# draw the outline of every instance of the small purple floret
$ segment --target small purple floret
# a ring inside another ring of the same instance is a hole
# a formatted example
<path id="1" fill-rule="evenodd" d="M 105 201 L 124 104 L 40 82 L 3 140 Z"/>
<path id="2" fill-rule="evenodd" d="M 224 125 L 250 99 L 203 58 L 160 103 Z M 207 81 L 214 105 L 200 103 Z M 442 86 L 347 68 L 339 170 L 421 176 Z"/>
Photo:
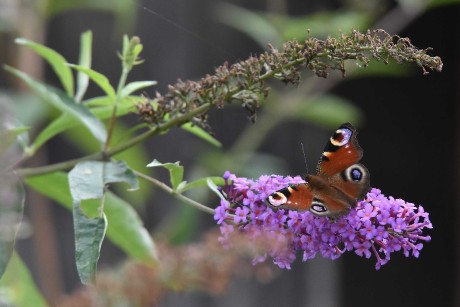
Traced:
<path id="1" fill-rule="evenodd" d="M 276 210 L 266 206 L 265 201 L 270 194 L 289 185 L 303 182 L 301 177 L 262 176 L 257 180 L 238 177 L 228 171 L 223 176 L 226 183 L 220 190 L 225 197 L 215 211 L 214 219 L 220 224 L 221 236 L 219 240 L 225 247 L 230 248 L 232 233 L 244 233 L 248 240 L 255 243 L 264 238 L 263 250 L 259 250 L 253 261 L 253 264 L 265 261 L 269 256 L 281 268 L 289 269 L 298 252 L 302 252 L 302 260 L 306 261 L 313 258 L 319 253 L 325 258 L 336 259 L 349 250 L 362 257 L 369 258 L 374 255 L 377 261 L 375 266 L 377 270 L 389 261 L 391 252 L 402 251 L 406 257 L 412 256 L 418 258 L 424 242 L 428 242 L 432 239 L 422 231 L 432 228 L 428 213 L 420 206 L 383 195 L 379 189 L 373 188 L 367 195 L 350 213 L 335 220 L 324 217 L 317 217 L 308 211 Z"/>

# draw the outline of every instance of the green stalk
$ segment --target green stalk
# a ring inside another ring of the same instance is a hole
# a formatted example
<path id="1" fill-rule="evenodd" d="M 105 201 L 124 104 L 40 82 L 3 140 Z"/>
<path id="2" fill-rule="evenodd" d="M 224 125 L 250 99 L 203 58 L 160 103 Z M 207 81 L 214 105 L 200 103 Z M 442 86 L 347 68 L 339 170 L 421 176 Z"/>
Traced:
<path id="1" fill-rule="evenodd" d="M 214 209 L 208 207 L 189 198 L 183 195 L 176 192 L 170 187 L 164 183 L 152 177 L 146 175 L 140 172 L 134 171 L 135 174 L 139 177 L 151 183 L 162 190 L 171 195 L 182 201 L 186 204 L 191 206 L 201 211 L 214 215 L 215 213 Z"/>

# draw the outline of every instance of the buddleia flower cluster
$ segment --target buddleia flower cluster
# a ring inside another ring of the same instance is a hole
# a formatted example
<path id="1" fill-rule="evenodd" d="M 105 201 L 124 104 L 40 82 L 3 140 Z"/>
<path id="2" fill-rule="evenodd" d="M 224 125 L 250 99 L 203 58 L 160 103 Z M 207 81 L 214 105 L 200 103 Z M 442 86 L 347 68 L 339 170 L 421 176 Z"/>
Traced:
<path id="1" fill-rule="evenodd" d="M 423 208 L 403 200 L 385 196 L 379 189 L 373 188 L 361 202 L 347 214 L 339 218 L 318 217 L 308 211 L 274 210 L 266 205 L 265 200 L 270 194 L 291 184 L 304 183 L 301 177 L 284 177 L 276 175 L 264 175 L 255 180 L 236 176 L 226 171 L 224 175 L 225 186 L 221 187 L 222 198 L 215 212 L 214 218 L 220 226 L 221 235 L 219 239 L 225 248 L 232 248 L 232 237 L 243 234 L 258 248 L 252 264 L 260 263 L 270 258 L 281 268 L 289 269 L 298 254 L 302 253 L 302 260 L 306 261 L 313 258 L 318 254 L 325 258 L 336 259 L 346 252 L 353 252 L 359 256 L 367 258 L 376 257 L 375 269 L 378 269 L 389 261 L 393 252 L 402 252 L 405 256 L 418 258 L 424 242 L 428 242 L 432 239 L 423 232 L 433 227 L 428 214 Z"/>

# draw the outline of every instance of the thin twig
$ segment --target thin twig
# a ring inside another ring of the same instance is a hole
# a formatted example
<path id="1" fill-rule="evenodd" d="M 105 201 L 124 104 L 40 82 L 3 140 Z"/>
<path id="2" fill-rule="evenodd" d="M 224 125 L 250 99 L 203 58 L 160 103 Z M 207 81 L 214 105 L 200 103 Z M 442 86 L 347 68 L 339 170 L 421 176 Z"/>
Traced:
<path id="1" fill-rule="evenodd" d="M 176 192 L 170 187 L 164 183 L 154 178 L 137 171 L 133 172 L 139 177 L 151 183 L 162 190 L 171 195 L 182 201 L 186 204 L 191 206 L 201 211 L 214 215 L 215 213 L 214 209 L 211 208 L 195 201 L 194 200 L 187 197 L 182 194 Z"/>

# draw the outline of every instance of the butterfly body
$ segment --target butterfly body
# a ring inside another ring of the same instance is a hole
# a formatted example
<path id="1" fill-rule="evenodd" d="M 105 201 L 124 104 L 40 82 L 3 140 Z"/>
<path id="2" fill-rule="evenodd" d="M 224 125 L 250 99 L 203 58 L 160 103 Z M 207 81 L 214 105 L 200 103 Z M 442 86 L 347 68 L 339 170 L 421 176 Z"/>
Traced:
<path id="1" fill-rule="evenodd" d="M 366 193 L 370 190 L 370 178 L 369 173 L 366 167 L 358 162 L 362 159 L 363 152 L 357 141 L 356 134 L 356 130 L 351 124 L 347 123 L 340 126 L 330 138 L 318 163 L 316 175 L 308 174 L 304 177 L 306 182 L 301 184 L 291 185 L 285 188 L 272 193 L 267 199 L 268 206 L 278 209 L 286 209 L 302 211 L 309 210 L 315 215 L 320 216 L 338 217 L 347 213 L 351 208 L 355 207 L 357 202 L 365 197 Z"/>

